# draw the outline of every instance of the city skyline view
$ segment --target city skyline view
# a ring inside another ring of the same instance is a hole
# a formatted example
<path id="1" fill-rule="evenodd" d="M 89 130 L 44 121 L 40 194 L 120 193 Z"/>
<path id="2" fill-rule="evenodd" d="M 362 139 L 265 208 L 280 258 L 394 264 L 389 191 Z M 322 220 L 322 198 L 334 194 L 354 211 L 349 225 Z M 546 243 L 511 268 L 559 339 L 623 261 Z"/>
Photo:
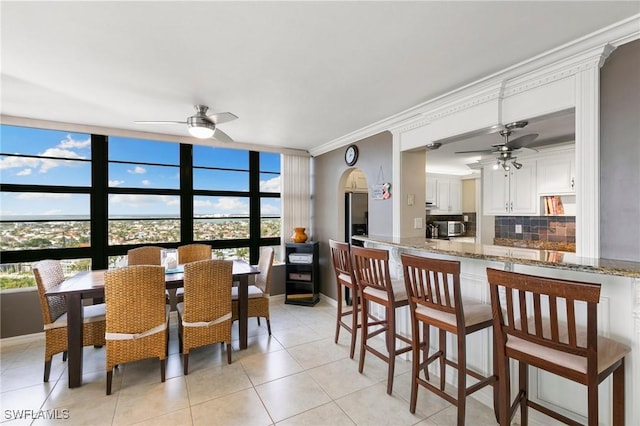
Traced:
<path id="1" fill-rule="evenodd" d="M 1 153 L 21 155 L 0 157 L 1 183 L 8 184 L 76 186 L 91 187 L 91 140 L 88 134 L 37 129 L 2 125 L 1 130 Z M 179 143 L 115 137 L 109 137 L 108 187 L 129 188 L 180 189 L 179 165 Z M 194 189 L 249 192 L 248 151 L 193 145 Z M 5 220 L 22 220 L 26 218 L 72 216 L 89 217 L 90 200 L 87 194 L 34 193 L 26 192 L 20 193 L 3 192 L 0 196 L 0 219 Z M 180 197 L 171 195 L 125 194 L 109 194 L 108 208 L 110 218 L 123 217 L 180 217 Z M 243 217 L 249 215 L 249 196 L 194 196 L 194 217 Z M 260 153 L 260 191 L 280 193 L 280 154 Z M 280 216 L 280 198 L 262 198 L 260 209 L 263 216 Z"/>

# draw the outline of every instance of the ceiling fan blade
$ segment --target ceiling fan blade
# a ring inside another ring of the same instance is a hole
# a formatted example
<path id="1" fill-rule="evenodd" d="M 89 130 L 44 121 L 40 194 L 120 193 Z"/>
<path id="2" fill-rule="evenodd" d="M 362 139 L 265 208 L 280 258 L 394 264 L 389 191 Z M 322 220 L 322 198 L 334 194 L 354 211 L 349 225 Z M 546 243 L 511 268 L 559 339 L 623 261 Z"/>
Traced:
<path id="1" fill-rule="evenodd" d="M 206 116 L 217 125 L 234 120 L 238 118 L 237 116 L 229 112 L 225 112 L 221 113 L 213 114 Z"/>
<path id="2" fill-rule="evenodd" d="M 140 124 L 186 124 L 186 121 L 135 121 L 135 123 Z"/>
<path id="3" fill-rule="evenodd" d="M 507 145 L 510 149 L 518 149 L 524 147 L 526 147 L 538 137 L 538 134 L 533 133 L 533 134 L 524 135 L 517 138 L 509 141 Z"/>
<path id="4" fill-rule="evenodd" d="M 563 135 L 545 139 L 540 140 L 525 146 L 527 148 L 531 148 L 531 149 L 539 147 L 572 141 L 576 138 L 574 134 L 567 134 Z"/>
<path id="5" fill-rule="evenodd" d="M 232 138 L 222 131 L 220 129 L 216 128 L 214 132 L 213 138 L 221 142 L 226 142 L 230 143 L 234 142 Z"/>
<path id="6" fill-rule="evenodd" d="M 495 151 L 491 149 L 487 149 L 489 150 L 477 150 L 461 151 L 455 152 L 455 154 L 459 154 L 476 153 L 490 153 Z"/>

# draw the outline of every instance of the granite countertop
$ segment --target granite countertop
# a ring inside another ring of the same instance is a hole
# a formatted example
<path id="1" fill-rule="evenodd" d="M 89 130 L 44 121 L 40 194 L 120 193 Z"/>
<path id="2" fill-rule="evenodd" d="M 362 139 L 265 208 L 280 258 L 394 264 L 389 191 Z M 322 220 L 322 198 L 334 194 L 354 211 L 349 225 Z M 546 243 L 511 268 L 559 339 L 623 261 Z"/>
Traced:
<path id="1" fill-rule="evenodd" d="M 500 261 L 528 265 L 550 267 L 594 273 L 640 278 L 640 262 L 605 259 L 598 259 L 579 257 L 575 253 L 549 250 L 540 250 L 524 248 L 477 244 L 417 237 L 398 238 L 381 236 L 354 236 L 353 239 L 362 241 L 386 244 L 403 248 L 416 249 L 427 252 L 493 261 Z"/>

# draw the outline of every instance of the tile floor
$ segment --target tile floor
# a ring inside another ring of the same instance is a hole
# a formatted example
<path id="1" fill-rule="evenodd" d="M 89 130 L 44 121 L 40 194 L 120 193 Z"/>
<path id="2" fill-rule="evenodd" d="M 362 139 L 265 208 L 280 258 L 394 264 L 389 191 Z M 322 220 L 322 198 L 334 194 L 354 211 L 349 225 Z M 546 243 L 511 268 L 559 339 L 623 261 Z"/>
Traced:
<path id="1" fill-rule="evenodd" d="M 176 318 L 172 318 L 169 355 L 165 383 L 161 383 L 158 360 L 150 360 L 122 365 L 114 374 L 113 395 L 105 396 L 105 349 L 85 348 L 83 386 L 74 390 L 67 387 L 66 365 L 60 355 L 54 355 L 50 383 L 42 383 L 44 336 L 36 335 L 0 341 L 0 421 L 6 425 L 39 424 L 94 425 L 369 425 L 455 425 L 456 407 L 424 390 L 420 389 L 416 414 L 409 413 L 410 362 L 397 359 L 393 396 L 386 395 L 386 364 L 368 353 L 363 374 L 358 373 L 358 350 L 354 361 L 348 358 L 349 335 L 342 330 L 338 345 L 333 343 L 336 308 L 323 300 L 313 308 L 282 304 L 282 299 L 274 298 L 271 307 L 272 337 L 268 336 L 264 321 L 259 328 L 255 319 L 250 319 L 249 348 L 240 352 L 234 342 L 233 363 L 228 364 L 221 344 L 195 350 L 190 354 L 189 375 L 184 377 L 178 346 Z M 467 425 L 496 425 L 491 409 L 470 397 L 467 410 Z M 31 419 L 15 419 L 18 413 L 33 415 Z M 44 419 L 44 415 L 57 416 L 58 420 Z"/>

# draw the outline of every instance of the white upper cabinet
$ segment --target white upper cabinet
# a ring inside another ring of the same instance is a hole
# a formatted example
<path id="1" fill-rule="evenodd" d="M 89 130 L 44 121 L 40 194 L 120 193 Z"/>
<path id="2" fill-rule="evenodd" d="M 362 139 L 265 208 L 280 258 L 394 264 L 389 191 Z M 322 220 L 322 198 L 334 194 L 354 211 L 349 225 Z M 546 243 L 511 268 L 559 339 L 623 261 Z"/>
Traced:
<path id="1" fill-rule="evenodd" d="M 462 214 L 462 183 L 459 177 L 450 177 L 442 175 L 427 175 L 426 182 L 426 202 L 433 204 L 429 209 L 429 214 L 433 215 L 454 214 Z"/>
<path id="2" fill-rule="evenodd" d="M 513 167 L 507 172 L 500 167 L 494 170 L 493 165 L 486 165 L 483 169 L 483 193 L 484 215 L 534 215 L 538 213 L 538 208 L 536 184 L 536 161 L 522 161 L 523 166 L 519 169 Z"/>
<path id="3" fill-rule="evenodd" d="M 539 195 L 550 195 L 575 194 L 575 163 L 574 154 L 570 152 L 539 159 L 537 164 L 538 172 L 537 185 Z"/>

